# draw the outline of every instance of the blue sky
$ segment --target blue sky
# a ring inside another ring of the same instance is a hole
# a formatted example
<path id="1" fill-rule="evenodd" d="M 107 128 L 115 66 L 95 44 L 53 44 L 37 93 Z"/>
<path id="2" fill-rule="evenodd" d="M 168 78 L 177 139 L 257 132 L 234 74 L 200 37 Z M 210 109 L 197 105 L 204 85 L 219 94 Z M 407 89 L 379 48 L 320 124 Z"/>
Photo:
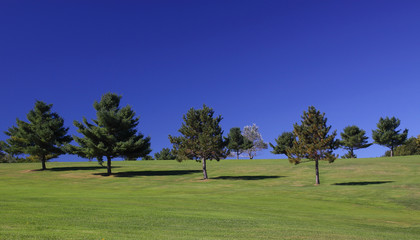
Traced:
<path id="1" fill-rule="evenodd" d="M 222 125 L 226 135 L 231 127 L 241 127 L 255 123 L 259 126 L 264 140 L 271 143 L 282 131 L 290 131 L 310 104 L 325 113 L 329 124 L 339 132 L 347 125 L 357 125 L 366 131 L 371 141 L 371 133 L 380 117 L 395 116 L 401 120 L 400 128 L 409 128 L 409 136 L 420 135 L 420 14 L 420 1 L 288 1 L 0 1 L 0 55 L 1 105 L 0 132 L 15 124 L 16 117 L 23 120 L 37 99 L 54 104 L 53 109 L 63 117 L 72 134 L 77 134 L 72 122 L 85 116 L 91 120 L 95 115 L 92 104 L 108 91 L 123 95 L 122 105 L 130 104 L 140 117 L 139 131 L 151 137 L 153 153 L 170 146 L 168 135 L 176 135 L 182 121 L 182 116 L 190 107 L 199 108 L 205 103 L 223 116 Z M 366 149 L 356 151 L 358 157 L 379 157 L 388 149 L 374 145 Z M 270 153 L 270 149 L 260 152 L 257 158 L 284 158 Z M 58 160 L 74 159 L 68 155 Z M 6 139 L 2 133 L 0 139 Z"/>

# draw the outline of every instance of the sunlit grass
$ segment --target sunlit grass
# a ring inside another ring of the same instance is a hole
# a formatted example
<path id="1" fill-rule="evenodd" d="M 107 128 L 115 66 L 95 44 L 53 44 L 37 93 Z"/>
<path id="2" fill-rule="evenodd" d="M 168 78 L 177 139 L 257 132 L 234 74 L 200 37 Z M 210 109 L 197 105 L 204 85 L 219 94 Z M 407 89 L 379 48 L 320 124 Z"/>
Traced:
<path id="1" fill-rule="evenodd" d="M 289 164 L 287 160 L 227 160 L 208 162 L 209 181 L 202 181 L 201 165 L 193 161 L 179 163 L 170 161 L 113 162 L 115 175 L 110 177 L 102 176 L 107 170 L 94 163 L 47 163 L 48 171 L 32 171 L 40 168 L 40 164 L 0 164 L 0 239 L 420 239 L 420 156 L 345 160 L 341 159 L 332 164 L 324 163 L 320 165 L 321 186 L 314 186 L 315 176 L 313 163 L 307 163 L 296 166 Z"/>

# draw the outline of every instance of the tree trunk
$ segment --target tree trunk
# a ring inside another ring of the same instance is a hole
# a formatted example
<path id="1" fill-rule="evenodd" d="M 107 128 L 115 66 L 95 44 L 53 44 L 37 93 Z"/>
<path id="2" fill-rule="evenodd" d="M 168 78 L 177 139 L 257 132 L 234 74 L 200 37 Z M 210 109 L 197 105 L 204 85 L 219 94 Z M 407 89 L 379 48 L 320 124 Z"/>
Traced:
<path id="1" fill-rule="evenodd" d="M 319 165 L 318 167 L 319 163 L 318 165 L 318 160 L 315 160 L 315 164 L 316 178 L 316 185 L 319 185 L 320 184 L 319 173 Z"/>
<path id="2" fill-rule="evenodd" d="M 239 151 L 237 151 L 237 159 L 239 159 Z"/>
<path id="3" fill-rule="evenodd" d="M 110 175 L 112 174 L 111 169 L 111 159 L 108 155 L 107 158 L 107 174 Z"/>
<path id="4" fill-rule="evenodd" d="M 390 156 L 393 157 L 393 145 L 391 148 Z"/>
<path id="5" fill-rule="evenodd" d="M 46 170 L 46 161 L 44 155 L 41 160 L 42 162 L 42 170 Z"/>
<path id="6" fill-rule="evenodd" d="M 206 167 L 206 159 L 202 159 L 203 169 L 203 178 L 204 180 L 208 179 Z"/>
<path id="7" fill-rule="evenodd" d="M 353 148 L 350 149 L 351 154 L 351 158 L 355 158 Z"/>

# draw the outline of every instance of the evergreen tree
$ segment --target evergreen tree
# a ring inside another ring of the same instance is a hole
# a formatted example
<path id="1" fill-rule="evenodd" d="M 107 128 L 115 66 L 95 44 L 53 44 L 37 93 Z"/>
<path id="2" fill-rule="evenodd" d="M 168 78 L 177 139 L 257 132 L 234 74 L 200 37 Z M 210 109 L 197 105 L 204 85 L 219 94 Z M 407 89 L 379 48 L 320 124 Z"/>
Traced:
<path id="1" fill-rule="evenodd" d="M 47 104 L 41 101 L 36 101 L 34 108 L 27 115 L 27 122 L 17 119 L 17 127 L 14 126 L 8 129 L 6 133 L 10 138 L 4 143 L 5 149 L 11 156 L 22 154 L 28 154 L 31 158 L 42 162 L 42 170 L 46 170 L 46 161 L 57 157 L 65 153 L 63 149 L 63 145 L 67 144 L 73 139 L 67 134 L 68 128 L 64 128 L 64 120 L 56 113 L 51 111 L 52 104 Z"/>
<path id="2" fill-rule="evenodd" d="M 226 139 L 228 143 L 227 148 L 231 151 L 235 152 L 236 154 L 237 159 L 239 159 L 239 155 L 245 150 L 250 149 L 253 145 L 251 141 L 250 141 L 242 135 L 240 128 L 236 127 L 232 128 L 231 128 L 227 138 Z"/>
<path id="3" fill-rule="evenodd" d="M 338 141 L 335 140 L 336 134 L 336 130 L 330 135 L 328 134 L 332 126 L 327 126 L 327 118 L 325 118 L 325 113 L 321 113 L 312 106 L 309 106 L 307 113 L 305 110 L 302 116 L 301 125 L 295 123 L 293 133 L 296 137 L 291 148 L 286 150 L 290 162 L 296 164 L 302 163 L 304 159 L 315 162 L 316 184 L 320 184 L 319 173 L 319 161 L 326 160 L 331 163 L 338 157 L 332 153 L 338 146 Z"/>
<path id="4" fill-rule="evenodd" d="M 169 148 L 163 148 L 162 150 L 154 155 L 156 160 L 175 160 L 176 158 L 176 157 Z"/>
<path id="5" fill-rule="evenodd" d="M 368 143 L 367 141 L 368 137 L 364 135 L 366 132 L 358 127 L 354 125 L 353 126 L 349 126 L 345 127 L 342 133 L 340 134 L 342 139 L 339 144 L 345 149 L 349 151 L 348 152 L 345 156 L 347 157 L 345 158 L 356 158 L 358 157 L 354 154 L 354 150 L 365 148 L 366 148 L 372 145 L 372 143 Z"/>
<path id="6" fill-rule="evenodd" d="M 26 144 L 25 143 L 25 139 L 21 138 L 19 134 L 20 134 L 18 130 L 20 130 L 15 126 L 11 126 L 5 133 L 5 134 L 10 137 L 4 142 L 2 140 L 1 144 L 3 148 L 3 150 L 13 157 L 23 154 L 23 150 Z"/>
<path id="7" fill-rule="evenodd" d="M 246 148 L 245 151 L 251 160 L 252 159 L 257 155 L 257 152 L 268 148 L 268 143 L 264 142 L 262 137 L 259 131 L 259 128 L 255 123 L 251 126 L 245 126 L 243 130 L 243 136 L 247 139 L 253 144 L 250 148 Z"/>
<path id="8" fill-rule="evenodd" d="M 197 109 L 191 108 L 183 118 L 184 122 L 178 131 L 183 135 L 176 137 L 169 135 L 169 139 L 173 146 L 173 150 L 177 157 L 177 161 L 181 161 L 187 159 L 194 159 L 202 162 L 203 174 L 204 179 L 208 179 L 206 167 L 206 160 L 210 160 L 214 159 L 218 161 L 227 156 L 228 152 L 226 148 L 227 143 L 223 139 L 223 132 L 219 124 L 222 119 L 222 116 L 213 117 L 215 111 L 204 104 L 202 109 Z"/>
<path id="9" fill-rule="evenodd" d="M 111 176 L 111 161 L 113 158 L 120 157 L 127 159 L 133 159 L 146 156 L 151 152 L 150 145 L 150 137 L 144 137 L 136 128 L 139 123 L 139 118 L 135 116 L 135 112 L 128 105 L 120 109 L 120 102 L 121 96 L 111 93 L 107 93 L 102 96 L 100 102 L 95 101 L 93 106 L 96 111 L 97 120 L 91 120 L 94 122 L 90 124 L 84 116 L 83 122 L 74 121 L 74 125 L 78 128 L 78 132 L 84 137 L 78 137 L 74 136 L 74 140 L 78 143 L 79 146 L 69 146 L 69 151 L 82 157 L 92 159 L 96 157 L 100 163 L 104 157 L 107 159 L 107 174 Z"/>
<path id="10" fill-rule="evenodd" d="M 155 159 L 151 156 L 149 155 L 145 155 L 147 156 L 142 157 L 142 160 L 153 160 Z"/>
<path id="11" fill-rule="evenodd" d="M 283 154 L 287 155 L 287 149 L 292 147 L 293 146 L 293 142 L 295 138 L 292 132 L 283 132 L 276 140 L 275 138 L 276 144 L 277 145 L 273 145 L 271 142 L 270 145 L 273 149 L 273 151 L 271 151 L 271 153 L 276 154 Z"/>
<path id="12" fill-rule="evenodd" d="M 377 125 L 377 129 L 372 131 L 372 137 L 375 143 L 388 147 L 391 151 L 391 157 L 393 156 L 394 148 L 402 144 L 407 140 L 408 131 L 406 128 L 401 134 L 400 131 L 402 130 L 397 130 L 400 124 L 400 120 L 394 117 L 390 118 L 389 117 L 383 118 L 381 117 Z"/>

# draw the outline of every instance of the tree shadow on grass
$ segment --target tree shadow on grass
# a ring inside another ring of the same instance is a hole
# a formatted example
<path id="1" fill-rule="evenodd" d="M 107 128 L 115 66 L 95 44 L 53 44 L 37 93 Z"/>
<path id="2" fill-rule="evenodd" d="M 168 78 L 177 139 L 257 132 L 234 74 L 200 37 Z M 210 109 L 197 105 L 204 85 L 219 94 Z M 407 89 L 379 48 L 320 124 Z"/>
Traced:
<path id="1" fill-rule="evenodd" d="M 351 182 L 337 183 L 331 184 L 334 185 L 342 185 L 353 186 L 360 185 L 358 186 L 365 185 L 369 185 L 382 184 L 394 182 L 395 181 L 362 181 L 358 182 Z"/>
<path id="2" fill-rule="evenodd" d="M 47 168 L 47 171 L 71 171 L 88 170 L 93 170 L 102 169 L 106 169 L 106 167 L 98 166 L 85 166 L 83 167 L 61 167 Z M 112 169 L 117 168 L 121 168 L 117 166 L 116 167 L 112 167 Z"/>
<path id="3" fill-rule="evenodd" d="M 221 176 L 213 178 L 210 179 L 214 179 L 231 180 L 257 180 L 270 179 L 281 178 L 286 176 L 270 176 L 262 175 L 258 175 L 256 176 Z"/>
<path id="4" fill-rule="evenodd" d="M 113 173 L 112 176 L 117 177 L 127 177 L 146 176 L 168 176 L 183 175 L 201 172 L 201 170 L 170 170 L 166 171 L 135 171 L 121 172 Z M 106 173 L 94 173 L 94 175 L 108 176 L 108 174 Z"/>

